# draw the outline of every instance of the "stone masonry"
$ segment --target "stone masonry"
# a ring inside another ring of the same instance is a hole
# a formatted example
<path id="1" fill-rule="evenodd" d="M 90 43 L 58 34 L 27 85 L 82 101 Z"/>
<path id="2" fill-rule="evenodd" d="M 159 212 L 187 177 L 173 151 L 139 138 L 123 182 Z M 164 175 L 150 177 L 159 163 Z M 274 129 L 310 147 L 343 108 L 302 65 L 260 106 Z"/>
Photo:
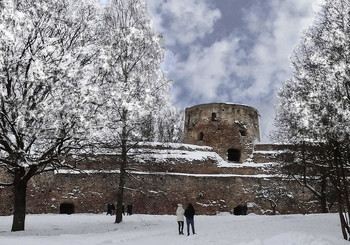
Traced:
<path id="1" fill-rule="evenodd" d="M 237 205 L 248 204 L 248 213 L 267 214 L 272 213 L 269 201 L 263 198 L 261 194 L 267 191 L 272 191 L 281 188 L 288 191 L 287 199 L 281 200 L 276 211 L 283 214 L 292 213 L 311 213 L 319 211 L 318 201 L 307 190 L 302 191 L 296 182 L 286 179 L 274 174 L 269 167 L 277 163 L 279 158 L 288 155 L 288 146 L 255 144 L 260 140 L 259 133 L 258 111 L 250 106 L 222 103 L 213 103 L 186 108 L 186 116 L 184 140 L 187 144 L 153 143 L 140 144 L 129 159 L 131 163 L 129 167 L 125 198 L 125 204 L 133 204 L 135 213 L 156 214 L 174 214 L 178 203 L 185 205 L 192 203 L 195 207 L 198 214 L 216 214 L 220 212 L 232 212 Z M 64 213 L 68 209 L 73 213 L 101 213 L 106 211 L 107 203 L 112 203 L 116 201 L 120 156 L 118 149 L 102 150 L 98 154 L 86 157 L 85 161 L 78 165 L 79 171 L 61 170 L 34 177 L 28 184 L 27 199 L 27 213 Z M 13 195 L 10 188 L 0 188 L 0 215 L 12 215 Z M 0 179 L 4 180 L 5 176 L 0 171 Z"/>
<path id="2" fill-rule="evenodd" d="M 213 103 L 194 106 L 185 110 L 184 143 L 189 144 L 202 145 L 211 146 L 224 160 L 232 162 L 237 162 L 241 163 L 246 161 L 253 152 L 254 144 L 256 141 L 260 141 L 259 124 L 259 118 L 258 111 L 252 107 L 244 105 L 223 103 Z"/>
<path id="3" fill-rule="evenodd" d="M 174 214 L 178 202 L 185 205 L 190 202 L 195 206 L 198 214 L 216 214 L 220 212 L 232 212 L 235 206 L 246 203 L 249 205 L 248 212 L 259 214 L 271 214 L 271 209 L 268 201 L 263 199 L 259 195 L 264 189 L 273 188 L 276 183 L 280 186 L 292 191 L 294 198 L 279 203 L 278 213 L 305 213 L 318 211 L 318 205 L 311 193 L 300 191 L 297 183 L 274 175 L 265 170 L 271 163 L 271 159 L 279 154 L 277 150 L 274 156 L 268 148 L 264 157 L 264 146 L 259 151 L 259 159 L 265 159 L 262 163 L 226 163 L 213 151 L 209 148 L 182 144 L 176 145 L 159 145 L 142 148 L 141 161 L 136 158 L 127 181 L 125 200 L 125 204 L 133 204 L 135 213 L 156 214 Z M 80 171 L 63 170 L 53 173 L 46 173 L 35 177 L 29 182 L 27 196 L 27 213 L 60 213 L 62 207 L 68 205 L 73 207 L 73 213 L 100 213 L 105 212 L 107 203 L 115 202 L 118 179 L 118 154 L 113 155 L 109 153 L 90 157 L 80 166 Z M 3 187 L 0 191 L 1 200 L 0 205 L 0 215 L 10 215 L 12 211 L 12 200 L 13 196 L 10 189 Z"/>

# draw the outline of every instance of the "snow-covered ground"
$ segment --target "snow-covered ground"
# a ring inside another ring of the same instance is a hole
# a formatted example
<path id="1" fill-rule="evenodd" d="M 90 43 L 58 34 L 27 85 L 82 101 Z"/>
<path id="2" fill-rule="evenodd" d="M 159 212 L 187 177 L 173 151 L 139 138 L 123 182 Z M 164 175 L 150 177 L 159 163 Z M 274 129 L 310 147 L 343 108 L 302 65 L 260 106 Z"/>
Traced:
<path id="1" fill-rule="evenodd" d="M 0 245 L 7 245 L 81 245 L 168 245 L 184 245 L 189 244 L 193 245 L 220 244 L 253 245 L 348 245 L 347 241 L 343 240 L 339 225 L 339 219 L 337 214 L 296 215 L 264 216 L 253 215 L 243 216 L 235 216 L 228 214 L 221 214 L 214 216 L 195 216 L 196 235 L 178 235 L 176 217 L 169 215 L 140 215 L 124 216 L 123 224 L 113 224 L 114 217 L 103 214 L 83 214 L 65 215 L 43 214 L 41 215 L 28 215 L 26 221 L 26 231 L 13 233 L 9 231 L 11 226 L 12 216 L 0 216 Z"/>

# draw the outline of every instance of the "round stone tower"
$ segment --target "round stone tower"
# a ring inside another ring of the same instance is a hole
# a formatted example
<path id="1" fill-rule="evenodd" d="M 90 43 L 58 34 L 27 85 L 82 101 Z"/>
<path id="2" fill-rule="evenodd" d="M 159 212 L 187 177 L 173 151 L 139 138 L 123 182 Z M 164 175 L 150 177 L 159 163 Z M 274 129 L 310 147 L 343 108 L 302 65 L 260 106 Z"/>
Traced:
<path id="1" fill-rule="evenodd" d="M 252 153 L 255 141 L 260 141 L 259 124 L 259 116 L 258 111 L 254 108 L 246 105 L 223 103 L 209 103 L 186 108 L 185 113 L 184 143 L 189 144 L 211 146 L 224 160 L 241 163 L 246 161 Z"/>

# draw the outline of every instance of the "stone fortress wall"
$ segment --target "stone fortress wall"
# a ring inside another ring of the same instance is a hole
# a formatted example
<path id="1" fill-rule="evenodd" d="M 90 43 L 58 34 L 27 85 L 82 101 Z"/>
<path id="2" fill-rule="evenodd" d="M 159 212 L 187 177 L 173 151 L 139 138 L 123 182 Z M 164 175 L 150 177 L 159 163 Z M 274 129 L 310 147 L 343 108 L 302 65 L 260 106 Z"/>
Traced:
<path id="1" fill-rule="evenodd" d="M 174 214 L 178 203 L 185 205 L 190 202 L 195 206 L 197 214 L 213 215 L 222 212 L 232 212 L 237 205 L 248 204 L 248 213 L 263 214 L 271 214 L 271 208 L 269 202 L 260 198 L 259 195 L 264 189 L 277 183 L 279 187 L 283 187 L 294 192 L 295 199 L 290 199 L 287 203 L 280 201 L 277 212 L 284 214 L 318 212 L 318 206 L 311 193 L 301 191 L 297 183 L 266 172 L 263 164 L 253 163 L 236 164 L 232 166 L 221 166 L 219 159 L 212 158 L 214 152 L 205 150 L 177 149 L 171 148 L 167 149 L 172 152 L 166 161 L 159 161 L 159 158 L 153 158 L 156 151 L 151 154 L 152 156 L 140 165 L 135 164 L 133 168 L 141 169 L 146 165 L 156 162 L 157 164 L 143 171 L 135 171 L 128 177 L 125 195 L 125 204 L 133 204 L 135 213 L 150 214 Z M 97 163 L 103 161 L 104 155 L 89 160 L 92 164 L 85 170 L 83 165 L 80 172 L 63 170 L 53 173 L 46 173 L 35 177 L 28 183 L 27 202 L 27 213 L 66 213 L 68 207 L 71 213 L 101 213 L 106 212 L 107 203 L 112 203 L 116 201 L 116 192 L 118 184 L 118 174 L 117 167 L 114 162 L 109 169 L 100 167 L 106 165 Z M 6 187 L 0 190 L 1 201 L 0 206 L 0 215 L 10 215 L 12 211 L 12 203 L 13 195 Z M 200 154 L 204 157 L 196 160 L 180 159 L 175 155 L 174 150 L 183 155 Z M 268 151 L 267 157 L 271 157 L 271 151 Z M 259 159 L 264 154 L 260 151 Z"/>
<path id="2" fill-rule="evenodd" d="M 232 212 L 235 206 L 248 203 L 248 213 L 265 214 L 271 214 L 270 202 L 261 198 L 260 194 L 265 190 L 277 186 L 290 190 L 295 197 L 279 204 L 278 211 L 283 214 L 290 213 L 310 213 L 319 211 L 319 206 L 313 195 L 307 191 L 301 191 L 297 183 L 274 174 L 268 167 L 276 163 L 286 152 L 286 146 L 253 144 L 259 140 L 258 110 L 244 105 L 218 103 L 197 106 L 186 109 L 185 142 L 194 145 L 182 144 L 149 144 L 141 145 L 136 158 L 131 159 L 133 164 L 127 184 L 125 195 L 125 204 L 133 204 L 135 213 L 156 214 L 174 214 L 178 203 L 186 204 L 191 202 L 195 207 L 198 214 L 215 214 L 221 212 Z M 27 194 L 27 213 L 63 213 L 67 212 L 88 213 L 101 213 L 106 211 L 107 203 L 115 202 L 118 182 L 118 168 L 120 160 L 117 152 L 105 154 L 100 154 L 88 157 L 85 162 L 79 165 L 80 171 L 73 171 L 63 170 L 52 173 L 46 173 L 35 177 L 29 182 Z M 12 202 L 13 196 L 11 190 L 7 188 L 0 188 L 0 215 L 10 215 L 12 211 Z"/>

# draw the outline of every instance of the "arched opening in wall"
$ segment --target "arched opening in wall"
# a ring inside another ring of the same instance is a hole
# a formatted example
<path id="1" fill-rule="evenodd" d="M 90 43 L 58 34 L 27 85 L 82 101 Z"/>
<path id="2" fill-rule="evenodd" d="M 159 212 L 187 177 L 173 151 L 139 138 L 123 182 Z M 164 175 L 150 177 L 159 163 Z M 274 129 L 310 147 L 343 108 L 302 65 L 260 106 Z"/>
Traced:
<path id="1" fill-rule="evenodd" d="M 203 141 L 204 137 L 204 133 L 202 132 L 201 131 L 198 135 L 198 141 Z"/>
<path id="2" fill-rule="evenodd" d="M 71 214 L 75 213 L 75 208 L 74 204 L 70 203 L 61 203 L 60 206 L 60 214 Z"/>
<path id="3" fill-rule="evenodd" d="M 228 159 L 228 161 L 239 162 L 241 157 L 241 151 L 237 149 L 228 149 L 228 155 L 227 153 Z"/>
<path id="4" fill-rule="evenodd" d="M 240 135 L 243 136 L 247 136 L 247 131 L 244 129 L 240 130 L 239 131 Z"/>
<path id="5" fill-rule="evenodd" d="M 212 115 L 211 120 L 213 121 L 217 121 L 217 114 L 213 112 Z"/>

